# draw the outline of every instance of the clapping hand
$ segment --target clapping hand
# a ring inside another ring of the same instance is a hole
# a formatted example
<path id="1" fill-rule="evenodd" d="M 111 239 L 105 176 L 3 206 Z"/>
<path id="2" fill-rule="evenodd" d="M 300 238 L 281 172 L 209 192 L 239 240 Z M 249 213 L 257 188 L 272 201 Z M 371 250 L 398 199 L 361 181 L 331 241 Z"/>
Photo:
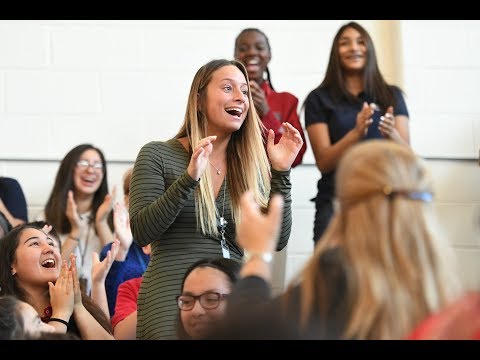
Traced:
<path id="1" fill-rule="evenodd" d="M 95 220 L 97 224 L 106 221 L 110 212 L 112 211 L 113 207 L 114 201 L 116 198 L 116 193 L 117 185 L 113 186 L 112 193 L 105 196 L 104 200 L 100 206 L 99 207 L 97 211 Z"/>
<path id="2" fill-rule="evenodd" d="M 374 103 L 371 107 L 367 102 L 364 102 L 362 108 L 358 114 L 357 115 L 356 121 L 356 125 L 354 129 L 356 131 L 360 138 L 362 138 L 367 134 L 368 130 L 368 129 L 373 122 L 372 116 L 376 105 Z"/>
<path id="3" fill-rule="evenodd" d="M 250 89 L 255 108 L 257 112 L 260 117 L 264 117 L 270 110 L 265 94 L 261 87 L 260 87 L 256 81 L 252 80 L 251 79 L 249 83 L 250 85 Z"/>
<path id="4" fill-rule="evenodd" d="M 192 156 L 187 169 L 188 174 L 195 180 L 199 180 L 205 171 L 208 165 L 209 157 L 213 149 L 212 143 L 217 139 L 217 136 L 209 136 L 200 140 L 200 141 L 193 150 Z"/>
<path id="5" fill-rule="evenodd" d="M 120 242 L 118 254 L 120 258 L 114 258 L 117 260 L 122 261 L 125 259 L 133 240 L 133 237 L 130 226 L 130 220 L 128 211 L 123 203 L 115 203 L 113 211 L 114 211 L 113 216 L 114 228 L 115 236 Z"/>
<path id="6" fill-rule="evenodd" d="M 288 122 L 283 122 L 283 126 L 285 130 L 282 135 L 278 143 L 274 144 L 275 133 L 271 128 L 268 133 L 267 148 L 268 156 L 271 162 L 273 169 L 280 171 L 289 170 L 298 153 L 303 145 L 303 140 L 298 130 Z"/>
<path id="7" fill-rule="evenodd" d="M 68 219 L 72 228 L 72 231 L 79 232 L 83 225 L 82 224 L 81 218 L 78 212 L 77 205 L 74 199 L 73 193 L 72 189 L 68 191 L 67 199 L 66 216 Z"/>
<path id="8" fill-rule="evenodd" d="M 396 131 L 395 126 L 395 120 L 393 112 L 393 107 L 389 106 L 384 116 L 381 116 L 381 120 L 380 120 L 378 128 L 383 136 L 386 138 L 391 138 L 394 132 Z"/>
<path id="9" fill-rule="evenodd" d="M 72 252 L 70 255 L 70 265 L 69 270 L 71 271 L 73 280 L 74 300 L 74 312 L 76 307 L 83 307 L 82 297 L 81 294 L 80 281 L 79 276 L 76 265 L 76 257 Z"/>
<path id="10" fill-rule="evenodd" d="M 118 251 L 120 244 L 119 240 L 117 239 L 113 242 L 110 250 L 108 250 L 107 254 L 102 261 L 99 260 L 99 256 L 97 252 L 92 252 L 92 268 L 91 272 L 92 276 L 92 283 L 104 283 L 107 275 L 114 261 Z"/>
<path id="11" fill-rule="evenodd" d="M 60 275 L 54 285 L 52 281 L 48 283 L 49 287 L 50 301 L 52 308 L 52 317 L 62 319 L 68 322 L 73 312 L 74 302 L 73 273 L 69 270 L 66 259 L 62 263 Z M 64 332 L 65 328 L 62 326 L 58 328 L 59 332 Z M 56 323 L 50 323 L 57 328 Z"/>

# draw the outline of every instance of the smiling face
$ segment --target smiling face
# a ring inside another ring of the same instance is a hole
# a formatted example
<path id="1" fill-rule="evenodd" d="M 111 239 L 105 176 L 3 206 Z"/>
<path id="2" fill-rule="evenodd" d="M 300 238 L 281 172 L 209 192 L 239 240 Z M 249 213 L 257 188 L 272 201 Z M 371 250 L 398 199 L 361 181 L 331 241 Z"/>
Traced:
<path id="1" fill-rule="evenodd" d="M 234 57 L 245 65 L 250 80 L 253 80 L 260 84 L 263 82 L 263 75 L 271 59 L 270 47 L 266 38 L 263 34 L 255 30 L 250 30 L 241 33 L 236 40 Z"/>
<path id="2" fill-rule="evenodd" d="M 60 253 L 58 240 L 49 234 L 46 234 L 40 230 L 33 228 L 26 228 L 19 236 L 18 244 L 15 253 L 15 259 L 11 267 L 14 275 L 19 286 L 25 288 L 32 286 L 48 287 L 48 281 L 55 282 L 59 276 L 62 262 Z"/>
<path id="3" fill-rule="evenodd" d="M 215 292 L 228 295 L 231 291 L 231 282 L 227 275 L 220 270 L 210 267 L 199 267 L 192 271 L 185 280 L 183 288 L 182 295 L 190 295 L 197 296 L 209 292 Z M 217 308 L 213 309 L 204 309 L 197 298 L 192 309 L 188 311 L 181 310 L 180 313 L 182 323 L 186 333 L 193 339 L 198 339 L 204 337 L 213 324 L 217 323 L 223 317 L 226 307 L 226 303 L 225 298 L 222 298 Z"/>
<path id="4" fill-rule="evenodd" d="M 348 72 L 360 72 L 365 69 L 367 61 L 367 47 L 366 42 L 362 35 L 355 29 L 351 27 L 347 27 L 340 36 L 338 43 L 338 51 L 341 65 L 344 70 Z"/>
<path id="5" fill-rule="evenodd" d="M 95 149 L 88 149 L 82 153 L 74 169 L 73 179 L 75 190 L 75 194 L 80 195 L 94 195 L 99 188 L 102 182 L 104 174 L 104 165 L 100 155 Z"/>
<path id="6" fill-rule="evenodd" d="M 214 134 L 219 131 L 228 132 L 238 131 L 246 118 L 249 107 L 248 88 L 246 79 L 240 69 L 233 65 L 228 65 L 220 68 L 214 72 L 206 90 L 205 98 L 201 107 L 205 109 L 204 112 L 208 121 L 209 133 Z"/>

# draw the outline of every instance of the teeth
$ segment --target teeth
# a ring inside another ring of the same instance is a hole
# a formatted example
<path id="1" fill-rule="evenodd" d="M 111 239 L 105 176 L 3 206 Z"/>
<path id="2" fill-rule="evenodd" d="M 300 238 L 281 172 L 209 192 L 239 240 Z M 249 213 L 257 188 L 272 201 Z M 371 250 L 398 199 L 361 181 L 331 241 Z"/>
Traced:
<path id="1" fill-rule="evenodd" d="M 55 266 L 55 261 L 52 259 L 48 259 L 44 261 L 43 261 L 41 265 L 43 266 L 47 265 L 51 265 L 52 267 Z"/>
<path id="2" fill-rule="evenodd" d="M 229 108 L 227 108 L 224 110 L 229 111 L 236 111 L 240 113 L 241 115 L 243 112 L 243 110 L 239 108 L 233 107 Z"/>

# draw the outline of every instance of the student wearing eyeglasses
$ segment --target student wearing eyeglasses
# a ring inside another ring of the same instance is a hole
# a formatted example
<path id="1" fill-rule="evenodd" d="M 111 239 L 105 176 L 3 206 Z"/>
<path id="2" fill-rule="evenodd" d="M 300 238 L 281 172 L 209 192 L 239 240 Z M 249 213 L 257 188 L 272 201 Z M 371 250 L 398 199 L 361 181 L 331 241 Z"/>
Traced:
<path id="1" fill-rule="evenodd" d="M 77 265 L 82 286 L 88 295 L 90 294 L 91 284 L 92 252 L 100 253 L 105 245 L 114 241 L 112 212 L 114 193 L 110 194 L 108 188 L 106 163 L 104 155 L 100 149 L 90 144 L 81 144 L 70 150 L 62 160 L 56 176 L 54 185 L 49 197 L 43 214 L 39 216 L 36 220 L 45 220 L 59 232 L 62 244 L 62 258 L 68 260 L 71 252 L 77 256 Z"/>
<path id="2" fill-rule="evenodd" d="M 220 319 L 222 319 L 226 309 L 227 300 L 234 284 L 236 283 L 241 265 L 239 262 L 225 258 L 206 258 L 198 261 L 191 265 L 186 271 L 182 282 L 181 293 L 176 299 L 180 312 L 177 321 L 177 335 L 179 340 L 199 339 L 204 338 Z"/>

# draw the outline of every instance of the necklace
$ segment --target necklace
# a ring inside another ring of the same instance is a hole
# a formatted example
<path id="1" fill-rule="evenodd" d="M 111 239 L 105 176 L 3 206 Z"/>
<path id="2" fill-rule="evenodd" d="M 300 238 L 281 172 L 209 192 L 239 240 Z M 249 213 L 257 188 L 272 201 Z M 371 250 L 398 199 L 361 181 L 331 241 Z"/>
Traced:
<path id="1" fill-rule="evenodd" d="M 208 160 L 208 161 L 213 168 L 215 168 L 216 172 L 217 175 L 221 175 L 221 173 L 220 169 L 215 166 Z"/>
<path id="2" fill-rule="evenodd" d="M 222 185 L 224 186 L 223 193 L 223 198 L 222 213 L 219 219 L 218 225 L 220 229 L 221 239 L 222 237 L 221 241 L 222 253 L 224 258 L 230 258 L 230 253 L 229 248 L 224 235 L 225 233 L 225 229 L 228 223 L 224 217 L 225 202 L 226 182 Z"/>

